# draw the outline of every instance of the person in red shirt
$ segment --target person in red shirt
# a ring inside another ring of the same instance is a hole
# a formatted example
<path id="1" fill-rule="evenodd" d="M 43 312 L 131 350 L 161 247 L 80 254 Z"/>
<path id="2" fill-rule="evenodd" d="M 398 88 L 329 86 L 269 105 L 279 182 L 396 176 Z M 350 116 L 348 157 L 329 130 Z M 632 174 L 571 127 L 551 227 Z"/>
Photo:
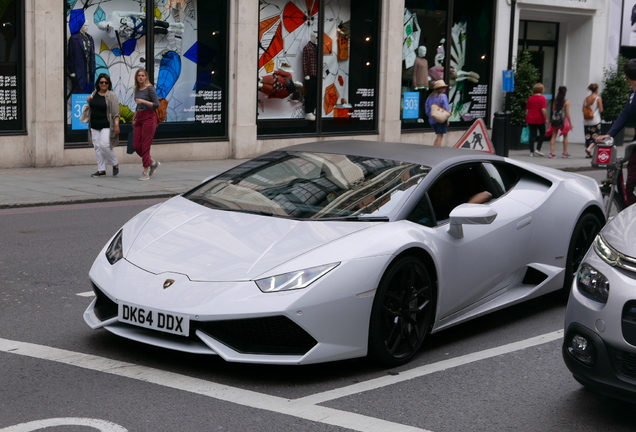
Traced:
<path id="1" fill-rule="evenodd" d="M 539 156 L 544 156 L 541 149 L 545 136 L 546 130 L 546 126 L 548 122 L 548 117 L 546 107 L 546 98 L 541 94 L 545 91 L 543 84 L 537 83 L 533 88 L 533 94 L 528 100 L 526 106 L 526 122 L 529 129 L 529 142 L 530 156 L 538 155 Z M 534 145 L 536 140 L 537 146 L 535 151 Z"/>

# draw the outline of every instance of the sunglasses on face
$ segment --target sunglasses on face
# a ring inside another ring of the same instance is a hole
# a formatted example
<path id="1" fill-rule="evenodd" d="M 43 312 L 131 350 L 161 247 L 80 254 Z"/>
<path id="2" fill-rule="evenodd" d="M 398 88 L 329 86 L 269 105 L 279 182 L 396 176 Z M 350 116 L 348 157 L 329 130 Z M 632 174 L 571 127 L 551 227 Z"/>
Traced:
<path id="1" fill-rule="evenodd" d="M 109 84 L 109 82 L 105 81 L 100 81 L 99 84 Z"/>

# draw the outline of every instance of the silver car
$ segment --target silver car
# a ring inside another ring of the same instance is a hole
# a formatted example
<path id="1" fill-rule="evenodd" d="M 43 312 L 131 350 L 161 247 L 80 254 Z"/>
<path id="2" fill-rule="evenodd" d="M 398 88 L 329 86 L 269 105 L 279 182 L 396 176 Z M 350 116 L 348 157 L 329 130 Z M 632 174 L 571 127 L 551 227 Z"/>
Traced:
<path id="1" fill-rule="evenodd" d="M 277 364 L 307 364 L 367 356 L 386 365 L 403 364 L 416 355 L 426 335 L 571 285 L 577 267 L 605 221 L 600 190 L 593 179 L 476 151 L 409 144 L 351 141 L 308 143 L 267 153 L 206 181 L 195 189 L 142 212 L 122 227 L 97 257 L 89 275 L 96 297 L 84 315 L 87 324 L 139 342 L 186 352 L 217 355 L 228 361 Z"/>
<path id="2" fill-rule="evenodd" d="M 592 246 L 581 263 L 571 291 L 566 314 L 563 357 L 574 378 L 586 387 L 599 393 L 632 402 L 636 401 L 636 208 L 632 205 L 612 219 L 595 238 Z"/>

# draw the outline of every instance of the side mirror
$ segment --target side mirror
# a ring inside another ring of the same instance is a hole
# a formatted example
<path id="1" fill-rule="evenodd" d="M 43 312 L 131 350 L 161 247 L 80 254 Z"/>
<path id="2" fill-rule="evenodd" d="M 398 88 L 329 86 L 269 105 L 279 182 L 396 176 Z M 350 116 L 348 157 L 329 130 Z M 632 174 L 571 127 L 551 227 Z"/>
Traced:
<path id="1" fill-rule="evenodd" d="M 497 213 L 493 208 L 487 205 L 479 204 L 461 204 L 450 212 L 450 224 L 448 232 L 451 235 L 459 239 L 463 238 L 463 224 L 481 225 L 490 224 L 495 220 Z"/>

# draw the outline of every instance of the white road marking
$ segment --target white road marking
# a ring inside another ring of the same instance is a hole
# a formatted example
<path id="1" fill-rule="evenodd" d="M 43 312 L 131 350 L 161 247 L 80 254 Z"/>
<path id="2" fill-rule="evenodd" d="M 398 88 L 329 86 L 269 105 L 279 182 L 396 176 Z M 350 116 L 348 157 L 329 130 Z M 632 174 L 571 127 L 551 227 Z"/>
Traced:
<path id="1" fill-rule="evenodd" d="M 510 353 L 557 340 L 563 337 L 564 330 L 561 330 L 545 334 L 532 338 L 481 351 L 419 367 L 402 372 L 398 375 L 390 376 L 389 375 L 344 387 L 312 395 L 297 399 L 297 401 L 313 404 L 319 404 L 328 401 L 375 389 L 420 377 L 426 375 L 501 355 Z"/>
<path id="2" fill-rule="evenodd" d="M 102 432 L 128 432 L 128 430 L 116 424 L 106 421 L 97 419 L 77 418 L 51 418 L 53 419 L 38 420 L 1 429 L 0 432 L 30 432 L 50 427 L 61 426 L 85 426 L 92 427 Z"/>
<path id="3" fill-rule="evenodd" d="M 78 296 L 85 297 L 94 297 L 95 295 L 96 294 L 92 291 L 86 291 L 88 292 L 83 292 L 75 294 Z"/>
<path id="4" fill-rule="evenodd" d="M 430 432 L 423 429 L 391 422 L 375 418 L 317 405 L 328 401 L 380 388 L 478 361 L 510 353 L 557 340 L 563 336 L 564 331 L 560 330 L 524 340 L 470 354 L 415 368 L 396 375 L 389 375 L 338 389 L 324 392 L 297 399 L 287 399 L 232 387 L 143 366 L 50 347 L 0 338 L 0 352 L 4 352 L 57 362 L 82 368 L 138 380 L 209 397 L 235 404 L 274 412 L 363 432 Z"/>

